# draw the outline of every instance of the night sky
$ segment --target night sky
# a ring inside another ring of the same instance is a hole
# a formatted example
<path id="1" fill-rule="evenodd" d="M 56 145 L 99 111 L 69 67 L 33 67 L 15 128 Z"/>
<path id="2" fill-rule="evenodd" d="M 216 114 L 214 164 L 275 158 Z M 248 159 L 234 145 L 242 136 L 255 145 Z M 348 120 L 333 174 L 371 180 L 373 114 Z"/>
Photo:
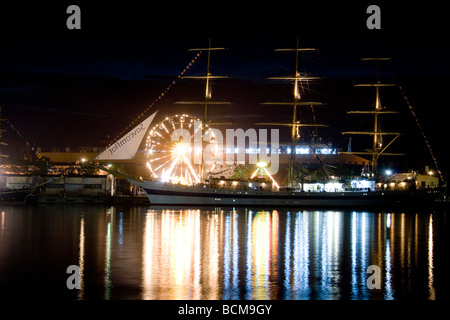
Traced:
<path id="1" fill-rule="evenodd" d="M 359 61 L 364 57 L 387 56 L 393 60 L 380 65 L 382 81 L 401 85 L 414 109 L 443 170 L 448 166 L 449 154 L 443 142 L 448 138 L 447 94 L 450 82 L 450 62 L 449 27 L 444 2 L 374 1 L 336 1 L 332 2 L 278 1 L 251 2 L 223 1 L 215 2 L 191 1 L 158 3 L 154 1 L 145 3 L 129 1 L 117 3 L 84 1 L 70 2 L 60 1 L 56 4 L 41 2 L 0 5 L 0 103 L 3 117 L 7 117 L 25 139 L 38 146 L 93 146 L 106 135 L 116 136 L 153 102 L 196 55 L 187 49 L 207 46 L 207 39 L 212 37 L 212 45 L 228 49 L 212 55 L 211 70 L 214 75 L 226 75 L 232 78 L 214 82 L 213 99 L 233 101 L 230 107 L 211 108 L 210 117 L 233 119 L 237 127 L 250 128 L 258 121 L 290 121 L 290 108 L 261 106 L 259 102 L 289 100 L 292 96 L 290 83 L 265 80 L 269 76 L 291 75 L 294 70 L 295 58 L 293 54 L 273 52 L 277 48 L 295 47 L 297 37 L 301 46 L 320 49 L 301 56 L 299 70 L 323 78 L 310 84 L 304 98 L 326 103 L 326 107 L 316 110 L 317 122 L 330 125 L 319 132 L 323 140 L 346 150 L 349 137 L 339 133 L 346 130 L 370 130 L 372 118 L 346 115 L 346 111 L 369 109 L 374 102 L 374 88 L 354 88 L 354 84 L 375 81 L 376 64 Z M 402 111 L 401 115 L 383 122 L 387 130 L 398 130 L 405 133 L 393 147 L 392 152 L 407 152 L 406 162 L 417 158 L 431 165 L 428 151 L 400 90 L 395 87 L 382 90 L 382 103 L 390 110 Z M 202 117 L 202 106 L 175 106 L 176 101 L 202 98 L 204 84 L 200 81 L 184 80 L 178 82 L 151 110 L 158 110 L 161 117 L 183 112 Z M 68 30 L 66 26 L 66 7 L 75 3 L 81 7 L 81 30 Z M 381 30 L 368 30 L 366 9 L 372 3 L 381 7 Z M 203 75 L 206 67 L 206 54 L 202 54 L 186 75 Z M 370 141 L 354 137 L 352 149 L 370 148 Z M 306 112 L 303 116 L 306 122 L 309 116 Z"/>

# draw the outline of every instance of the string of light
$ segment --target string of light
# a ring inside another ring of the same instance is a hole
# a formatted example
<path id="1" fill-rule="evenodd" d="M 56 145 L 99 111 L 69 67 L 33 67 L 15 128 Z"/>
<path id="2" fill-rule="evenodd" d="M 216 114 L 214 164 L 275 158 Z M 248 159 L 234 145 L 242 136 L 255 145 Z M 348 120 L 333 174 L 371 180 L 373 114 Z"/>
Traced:
<path id="1" fill-rule="evenodd" d="M 145 116 L 146 113 L 158 102 L 166 96 L 168 92 L 172 89 L 183 76 L 195 63 L 200 56 L 202 52 L 203 51 L 199 51 L 195 56 L 186 66 L 180 73 L 175 80 L 172 81 L 164 91 L 160 93 L 158 97 L 141 113 L 129 124 L 120 132 L 116 135 L 115 140 L 116 140 L 121 137 L 124 133 L 134 125 L 139 123 L 138 121 Z"/>
<path id="2" fill-rule="evenodd" d="M 441 180 L 445 180 L 442 173 L 439 169 L 437 160 L 434 154 L 430 144 L 420 123 L 417 116 L 406 95 L 402 87 L 399 84 L 399 88 L 405 100 L 414 119 L 425 142 L 429 151 L 431 157 L 435 165 L 436 169 L 437 170 Z"/>

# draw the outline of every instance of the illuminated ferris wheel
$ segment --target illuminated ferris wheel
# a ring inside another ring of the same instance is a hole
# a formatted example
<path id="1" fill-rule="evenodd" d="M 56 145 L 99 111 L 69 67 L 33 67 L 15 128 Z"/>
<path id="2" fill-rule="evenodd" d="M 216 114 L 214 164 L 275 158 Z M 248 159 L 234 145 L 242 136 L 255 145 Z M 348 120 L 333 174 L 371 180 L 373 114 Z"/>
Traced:
<path id="1" fill-rule="evenodd" d="M 201 120 L 190 115 L 182 114 L 168 117 L 151 128 L 146 139 L 146 148 L 145 148 L 147 160 L 146 164 L 151 174 L 151 178 L 167 182 L 184 184 L 188 185 L 202 182 L 202 164 L 194 164 L 194 157 L 195 153 L 202 153 L 202 148 L 196 148 L 194 144 L 194 136 L 204 129 L 207 131 L 208 125 L 203 128 L 200 126 L 195 126 L 195 122 Z M 204 164 L 203 171 L 203 175 L 210 173 L 214 168 L 216 164 Z M 183 132 L 184 136 L 179 137 L 175 134 L 177 138 L 173 139 L 174 132 Z"/>

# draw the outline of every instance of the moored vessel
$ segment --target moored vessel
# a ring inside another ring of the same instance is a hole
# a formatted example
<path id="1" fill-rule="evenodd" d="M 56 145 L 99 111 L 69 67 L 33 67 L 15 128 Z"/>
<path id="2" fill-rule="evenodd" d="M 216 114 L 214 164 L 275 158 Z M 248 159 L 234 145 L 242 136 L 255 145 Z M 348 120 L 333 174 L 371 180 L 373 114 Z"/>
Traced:
<path id="1" fill-rule="evenodd" d="M 316 49 L 303 49 L 299 47 L 297 41 L 297 47 L 292 49 L 277 49 L 277 51 L 292 51 L 296 53 L 296 68 L 294 76 L 284 77 L 274 77 L 270 79 L 288 80 L 294 82 L 293 101 L 289 102 L 272 102 L 263 104 L 270 105 L 281 105 L 293 107 L 293 121 L 289 123 L 262 122 L 257 124 L 287 126 L 291 128 L 291 148 L 286 187 L 280 188 L 269 174 L 272 181 L 267 179 L 265 187 L 254 188 L 252 180 L 242 181 L 223 181 L 224 185 L 219 185 L 213 182 L 218 179 L 210 176 L 205 180 L 205 170 L 203 164 L 197 181 L 186 184 L 156 178 L 152 180 L 136 179 L 128 180 L 143 189 L 152 205 L 183 205 L 232 206 L 293 206 L 338 207 L 391 206 L 430 205 L 440 194 L 438 189 L 423 189 L 417 188 L 413 185 L 402 189 L 393 189 L 377 181 L 377 162 L 379 157 L 385 155 L 401 155 L 396 153 L 390 153 L 384 152 L 401 133 L 394 132 L 382 132 L 379 123 L 379 116 L 387 114 L 394 114 L 396 111 L 388 111 L 381 107 L 379 89 L 385 86 L 391 86 L 380 82 L 377 75 L 377 82 L 373 84 L 360 85 L 376 87 L 376 100 L 374 110 L 348 112 L 356 114 L 369 114 L 375 117 L 374 131 L 362 132 L 351 131 L 344 134 L 365 134 L 373 137 L 373 150 L 365 152 L 353 152 L 352 154 L 372 155 L 371 170 L 363 172 L 366 179 L 364 184 L 358 188 L 344 189 L 340 187 L 333 191 L 323 189 L 315 192 L 306 191 L 293 185 L 293 168 L 295 161 L 295 149 L 300 137 L 300 127 L 316 127 L 325 125 L 302 123 L 297 119 L 297 107 L 307 106 L 312 108 L 324 104 L 316 102 L 301 101 L 300 88 L 302 81 L 311 80 L 315 78 L 298 73 L 298 53 L 302 51 L 312 51 Z M 204 122 L 207 118 L 207 106 L 216 104 L 211 100 L 210 80 L 214 78 L 209 71 L 210 61 L 210 51 L 216 49 L 209 47 L 207 76 L 201 78 L 206 80 L 205 100 L 201 102 L 205 107 L 204 114 Z M 384 146 L 382 136 L 394 135 L 393 139 Z M 388 59 L 384 58 L 369 58 L 364 60 L 380 62 Z"/>
<path id="2" fill-rule="evenodd" d="M 151 205 L 196 205 L 219 206 L 271 206 L 348 207 L 406 206 L 429 205 L 438 195 L 437 191 L 426 190 L 404 191 L 380 190 L 371 191 L 315 192 L 306 192 L 286 190 L 261 190 L 247 189 L 237 190 L 213 188 L 205 185 L 186 186 L 158 181 L 146 181 L 129 180 L 144 190 L 148 197 Z"/>

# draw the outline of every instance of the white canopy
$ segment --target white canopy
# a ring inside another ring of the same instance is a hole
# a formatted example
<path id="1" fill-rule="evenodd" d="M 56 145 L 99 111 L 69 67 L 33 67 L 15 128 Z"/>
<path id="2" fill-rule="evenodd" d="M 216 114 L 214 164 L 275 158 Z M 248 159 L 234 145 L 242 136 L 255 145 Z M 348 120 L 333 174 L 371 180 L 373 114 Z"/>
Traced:
<path id="1" fill-rule="evenodd" d="M 134 128 L 112 144 L 104 151 L 97 156 L 94 160 L 129 160 L 134 158 L 140 144 L 157 112 L 155 112 L 150 116 L 139 124 Z"/>

